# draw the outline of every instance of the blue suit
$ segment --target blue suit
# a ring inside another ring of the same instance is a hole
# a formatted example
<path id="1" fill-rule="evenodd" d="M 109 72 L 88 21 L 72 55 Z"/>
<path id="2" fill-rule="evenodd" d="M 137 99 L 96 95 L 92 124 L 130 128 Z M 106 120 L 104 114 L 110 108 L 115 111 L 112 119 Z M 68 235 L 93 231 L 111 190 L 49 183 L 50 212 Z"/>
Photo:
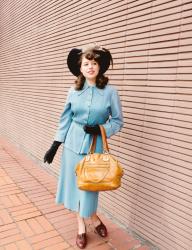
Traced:
<path id="1" fill-rule="evenodd" d="M 64 203 L 64 206 L 74 211 L 79 211 L 82 217 L 89 217 L 92 213 L 96 211 L 97 208 L 98 192 L 92 192 L 80 191 L 77 187 L 76 183 L 75 168 L 76 164 L 88 153 L 92 139 L 92 135 L 86 133 L 83 129 L 83 125 L 93 125 L 102 124 L 104 127 L 108 138 L 120 131 L 123 124 L 123 121 L 121 105 L 118 93 L 114 87 L 107 85 L 104 89 L 100 89 L 95 86 L 89 85 L 85 82 L 83 89 L 78 91 L 73 88 L 69 90 L 64 109 L 60 119 L 59 126 L 56 134 L 54 140 L 59 141 L 64 143 L 64 148 L 62 156 L 62 163 L 58 186 L 56 201 L 58 203 Z M 102 152 L 102 143 L 101 136 L 97 137 L 96 152 Z"/>
<path id="2" fill-rule="evenodd" d="M 83 89 L 79 91 L 74 90 L 74 88 L 71 88 L 68 94 L 64 109 L 60 119 L 59 127 L 55 137 L 56 141 L 64 142 L 66 148 L 68 148 L 75 152 L 79 154 L 84 154 L 88 153 L 88 151 L 91 139 L 91 135 L 85 133 L 83 129 L 83 125 L 91 125 L 102 124 L 105 129 L 107 137 L 109 137 L 116 133 L 122 128 L 123 122 L 121 106 L 118 94 L 116 89 L 111 86 L 106 85 L 105 89 L 100 89 L 95 86 L 89 86 L 86 82 Z"/>

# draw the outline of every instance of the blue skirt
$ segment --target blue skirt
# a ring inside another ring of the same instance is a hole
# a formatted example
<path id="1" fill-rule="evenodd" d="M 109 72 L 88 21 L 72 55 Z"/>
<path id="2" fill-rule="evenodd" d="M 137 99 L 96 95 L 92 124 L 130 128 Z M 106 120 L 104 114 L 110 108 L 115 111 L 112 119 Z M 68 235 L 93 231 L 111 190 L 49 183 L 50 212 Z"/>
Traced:
<path id="1" fill-rule="evenodd" d="M 56 196 L 56 203 L 59 204 L 64 204 L 65 208 L 78 212 L 80 216 L 85 218 L 89 217 L 94 213 L 96 212 L 98 204 L 98 192 L 91 192 L 87 191 L 79 190 L 77 186 L 75 170 L 77 164 L 84 156 L 85 158 L 85 154 L 78 154 L 74 152 L 69 149 L 64 147 L 63 150 L 62 155 L 61 166 Z"/>

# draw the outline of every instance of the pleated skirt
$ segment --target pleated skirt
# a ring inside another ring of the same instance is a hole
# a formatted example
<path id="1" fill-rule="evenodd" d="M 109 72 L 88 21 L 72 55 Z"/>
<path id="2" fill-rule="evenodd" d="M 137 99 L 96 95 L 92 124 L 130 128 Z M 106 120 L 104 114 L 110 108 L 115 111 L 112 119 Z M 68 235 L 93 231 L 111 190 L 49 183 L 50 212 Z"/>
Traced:
<path id="1" fill-rule="evenodd" d="M 63 150 L 62 154 L 61 165 L 58 183 L 56 195 L 56 204 L 64 204 L 64 207 L 72 211 L 79 212 L 80 216 L 86 218 L 90 217 L 92 214 L 96 212 L 98 204 L 98 192 L 91 192 L 87 191 L 79 190 L 77 186 L 75 170 L 77 164 L 85 155 L 81 154 L 77 154 L 69 149 L 64 147 Z"/>

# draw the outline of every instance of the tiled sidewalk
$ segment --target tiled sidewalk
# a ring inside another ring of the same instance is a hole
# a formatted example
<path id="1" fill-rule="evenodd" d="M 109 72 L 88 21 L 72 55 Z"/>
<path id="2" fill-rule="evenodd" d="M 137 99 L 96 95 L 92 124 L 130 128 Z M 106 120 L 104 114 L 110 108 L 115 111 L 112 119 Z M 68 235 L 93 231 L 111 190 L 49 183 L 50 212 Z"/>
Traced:
<path id="1" fill-rule="evenodd" d="M 75 239 L 77 231 L 77 226 L 75 214 L 70 212 L 61 205 L 55 205 L 55 195 L 57 180 L 43 169 L 39 167 L 17 149 L 2 138 L 0 138 L 0 250 L 27 250 L 31 249 L 38 250 L 59 250 L 66 249 L 68 250 L 77 249 L 75 245 Z M 89 220 L 87 220 L 88 230 L 88 245 L 86 249 L 101 250 L 149 250 L 150 248 L 146 246 L 142 246 L 141 242 L 135 239 L 122 229 L 117 226 L 101 214 L 102 219 L 107 226 L 109 231 L 109 235 L 107 239 L 103 239 L 94 233 Z"/>

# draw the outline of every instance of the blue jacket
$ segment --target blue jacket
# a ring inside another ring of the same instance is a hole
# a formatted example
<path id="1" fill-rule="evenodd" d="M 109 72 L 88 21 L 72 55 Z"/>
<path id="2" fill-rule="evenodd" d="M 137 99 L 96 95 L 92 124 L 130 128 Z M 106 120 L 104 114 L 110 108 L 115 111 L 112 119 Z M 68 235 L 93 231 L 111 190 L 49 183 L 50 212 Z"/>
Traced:
<path id="1" fill-rule="evenodd" d="M 83 129 L 83 125 L 93 125 L 102 124 L 104 127 L 108 138 L 118 132 L 121 128 L 123 124 L 123 121 L 121 105 L 118 93 L 114 87 L 107 85 L 104 89 L 100 89 L 95 86 L 88 85 L 85 81 L 83 89 L 78 91 L 73 88 L 73 87 L 69 90 L 65 105 L 64 110 L 61 116 L 58 129 L 54 140 L 64 142 L 64 146 L 79 154 L 87 154 L 92 140 L 92 135 L 86 133 Z M 102 152 L 102 143 L 101 136 L 98 136 L 97 141 L 96 148 L 96 152 Z"/>

